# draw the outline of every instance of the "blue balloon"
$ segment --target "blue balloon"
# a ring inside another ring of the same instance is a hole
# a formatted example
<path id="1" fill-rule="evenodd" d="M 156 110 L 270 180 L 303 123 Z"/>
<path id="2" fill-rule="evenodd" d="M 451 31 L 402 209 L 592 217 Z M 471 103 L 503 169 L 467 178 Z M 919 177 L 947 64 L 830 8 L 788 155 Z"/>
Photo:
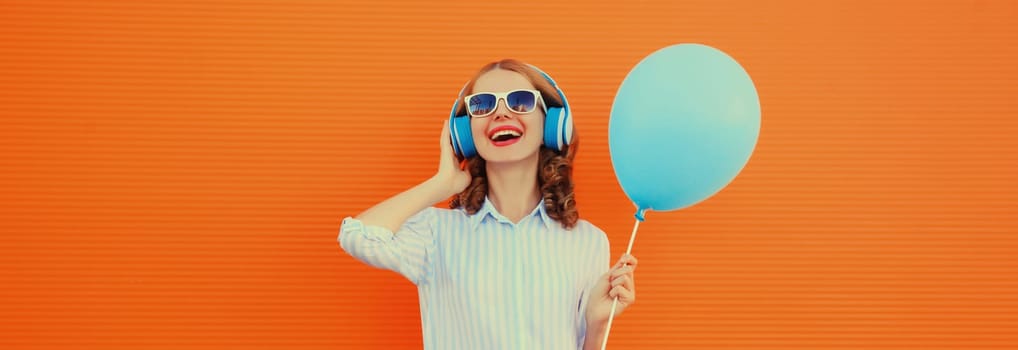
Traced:
<path id="1" fill-rule="evenodd" d="M 612 106 L 609 124 L 609 148 L 615 174 L 625 193 L 638 208 L 637 216 L 641 221 L 644 210 L 670 211 L 689 207 L 714 195 L 730 183 L 746 164 L 756 145 L 760 126 L 760 103 L 754 84 L 746 71 L 733 58 L 718 50 L 701 44 L 678 44 L 661 49 L 647 56 L 631 70 L 620 86 Z"/>

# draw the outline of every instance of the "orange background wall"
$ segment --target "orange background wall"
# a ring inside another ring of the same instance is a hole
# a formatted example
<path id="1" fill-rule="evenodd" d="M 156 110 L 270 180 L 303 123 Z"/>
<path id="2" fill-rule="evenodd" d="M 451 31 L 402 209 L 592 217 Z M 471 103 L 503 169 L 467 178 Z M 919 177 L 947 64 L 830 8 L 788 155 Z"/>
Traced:
<path id="1" fill-rule="evenodd" d="M 523 59 L 550 71 L 570 96 L 582 142 L 576 174 L 581 215 L 610 233 L 613 256 L 624 252 L 634 212 L 614 178 L 607 149 L 608 113 L 618 85 L 636 62 L 655 50 L 675 43 L 698 42 L 719 48 L 739 60 L 755 80 L 764 118 L 757 150 L 742 174 L 722 193 L 686 211 L 649 214 L 635 245 L 639 302 L 615 324 L 609 346 L 618 349 L 1018 349 L 1018 236 L 1015 134 L 1018 130 L 1018 4 L 1007 1 L 857 2 L 613 1 L 564 3 L 525 1 L 435 1 L 387 2 L 273 1 L 4 1 L 0 17 L 0 209 L 0 347 L 7 349 L 355 349 L 420 348 L 421 335 L 415 288 L 396 274 L 364 266 L 342 252 L 335 241 L 341 220 L 430 176 L 437 165 L 437 134 L 459 87 L 484 63 L 508 56 Z"/>

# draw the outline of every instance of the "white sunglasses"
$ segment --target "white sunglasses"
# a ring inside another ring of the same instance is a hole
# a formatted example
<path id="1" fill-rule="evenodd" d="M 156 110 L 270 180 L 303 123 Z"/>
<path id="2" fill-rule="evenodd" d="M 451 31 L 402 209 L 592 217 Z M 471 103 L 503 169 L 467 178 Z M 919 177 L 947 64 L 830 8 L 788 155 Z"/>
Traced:
<path id="1" fill-rule="evenodd" d="M 547 108 L 543 101 L 539 91 L 531 89 L 519 89 L 510 91 L 498 93 L 494 92 L 482 92 L 466 96 L 464 100 L 468 114 L 472 117 L 477 118 L 486 117 L 494 113 L 497 109 L 498 102 L 501 100 L 505 101 L 506 107 L 515 113 L 523 114 L 533 112 L 539 103 L 546 114 Z"/>

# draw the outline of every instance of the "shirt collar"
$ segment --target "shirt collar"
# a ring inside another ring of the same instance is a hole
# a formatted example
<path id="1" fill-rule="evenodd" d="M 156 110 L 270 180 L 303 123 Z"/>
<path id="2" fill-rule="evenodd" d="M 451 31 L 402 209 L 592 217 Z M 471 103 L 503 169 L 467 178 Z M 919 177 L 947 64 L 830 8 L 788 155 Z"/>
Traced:
<path id="1" fill-rule="evenodd" d="M 481 208 L 471 217 L 472 228 L 476 231 L 483 221 L 489 216 L 496 220 L 502 216 L 486 196 Z M 543 202 L 539 202 L 535 209 L 527 217 L 539 216 L 543 223 L 546 229 L 551 229 L 554 222 L 548 215 L 544 206 Z"/>

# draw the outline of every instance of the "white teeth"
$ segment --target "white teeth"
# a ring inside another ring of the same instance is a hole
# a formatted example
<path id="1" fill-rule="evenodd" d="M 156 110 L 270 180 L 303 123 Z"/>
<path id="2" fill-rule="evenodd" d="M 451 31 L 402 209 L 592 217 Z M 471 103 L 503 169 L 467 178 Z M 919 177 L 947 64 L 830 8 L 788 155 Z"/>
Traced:
<path id="1" fill-rule="evenodd" d="M 492 134 L 490 137 L 493 140 L 498 137 L 506 135 L 510 135 L 516 137 L 520 137 L 522 134 L 519 132 L 514 130 L 508 129 L 504 130 L 502 130 Z"/>

